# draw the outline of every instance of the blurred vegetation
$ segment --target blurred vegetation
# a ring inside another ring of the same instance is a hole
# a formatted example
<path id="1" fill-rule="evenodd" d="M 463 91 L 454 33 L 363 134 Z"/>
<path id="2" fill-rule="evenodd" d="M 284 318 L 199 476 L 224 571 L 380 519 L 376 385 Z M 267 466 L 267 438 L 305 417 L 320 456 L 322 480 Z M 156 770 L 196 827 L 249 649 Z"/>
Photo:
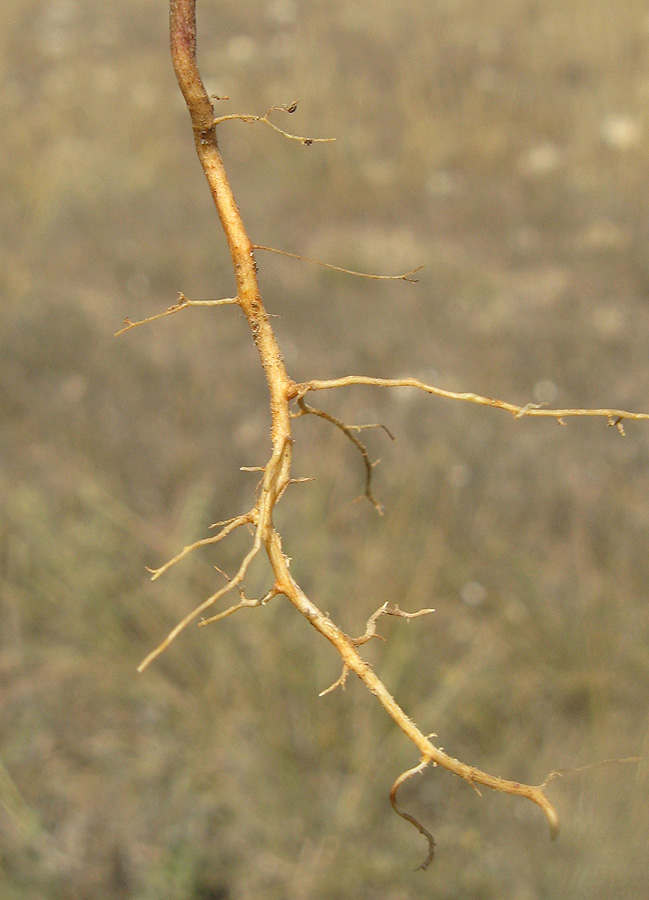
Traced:
<path id="1" fill-rule="evenodd" d="M 234 309 L 194 310 L 114 339 L 123 317 L 141 318 L 169 306 L 180 289 L 191 297 L 228 296 L 233 280 L 168 58 L 165 3 L 86 0 L 17 0 L 0 5 L 1 210 L 0 217 L 0 895 L 3 900 L 113 897 L 211 900 L 435 897 L 439 900 L 646 897 L 649 802 L 648 432 L 629 424 L 625 440 L 599 422 L 570 422 L 564 429 L 415 395 L 358 388 L 322 398 L 323 405 L 352 422 L 384 421 L 398 442 L 370 433 L 384 518 L 354 499 L 362 488 L 362 466 L 342 437 L 317 420 L 297 422 L 296 474 L 317 476 L 285 497 L 277 514 L 299 581 L 352 634 L 387 599 L 409 609 L 433 604 L 436 616 L 410 624 L 381 621 L 387 643 L 369 645 L 367 654 L 408 712 L 452 754 L 506 777 L 539 782 L 552 769 L 645 753 L 642 764 L 595 769 L 551 784 L 564 828 L 552 846 L 539 812 L 520 801 L 476 793 L 437 770 L 404 787 L 403 800 L 433 829 L 440 847 L 430 873 L 411 873 L 424 851 L 419 837 L 390 811 L 386 793 L 396 774 L 416 761 L 412 750 L 356 682 L 318 701 L 317 694 L 340 673 L 335 656 L 281 600 L 203 631 L 189 630 L 144 676 L 135 676 L 137 662 L 216 582 L 215 563 L 230 572 L 242 548 L 240 538 L 195 556 L 151 586 L 144 573 L 215 522 L 248 509 L 255 479 L 238 466 L 264 463 L 269 448 L 265 388 L 246 328 Z M 303 149 L 263 128 L 234 123 L 222 130 L 222 145 L 253 240 L 356 268 L 397 272 L 425 262 L 418 286 L 358 281 L 279 257 L 259 256 L 263 290 L 294 378 L 405 373 L 519 402 L 649 408 L 649 131 L 649 17 L 641 0 L 437 0 L 199 1 L 199 60 L 210 91 L 231 97 L 223 109 L 263 113 L 271 105 L 303 98 L 290 127 L 337 142 Z"/>

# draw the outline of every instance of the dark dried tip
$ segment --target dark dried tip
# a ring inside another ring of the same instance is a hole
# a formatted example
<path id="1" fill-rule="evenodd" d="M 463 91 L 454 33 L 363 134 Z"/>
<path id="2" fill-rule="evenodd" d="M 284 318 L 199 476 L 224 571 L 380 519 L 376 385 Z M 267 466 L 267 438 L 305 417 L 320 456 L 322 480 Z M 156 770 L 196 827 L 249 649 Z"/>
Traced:
<path id="1" fill-rule="evenodd" d="M 426 871 L 434 860 L 436 843 L 432 835 L 428 833 L 424 835 L 429 842 L 429 850 L 426 859 L 413 871 Z"/>
<path id="2" fill-rule="evenodd" d="M 295 113 L 297 109 L 298 103 L 299 102 L 295 101 L 288 108 L 287 106 L 286 112 L 290 114 Z"/>

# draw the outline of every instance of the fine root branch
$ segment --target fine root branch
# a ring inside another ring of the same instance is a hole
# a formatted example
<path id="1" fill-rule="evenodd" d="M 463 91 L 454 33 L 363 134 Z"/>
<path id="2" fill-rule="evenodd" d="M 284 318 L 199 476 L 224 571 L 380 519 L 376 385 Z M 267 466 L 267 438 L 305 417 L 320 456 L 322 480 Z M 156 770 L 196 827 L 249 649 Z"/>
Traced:
<path id="1" fill-rule="evenodd" d="M 380 617 L 385 615 L 403 618 L 408 620 L 433 613 L 436 610 L 432 608 L 424 608 L 411 613 L 406 612 L 400 609 L 396 603 L 392 608 L 386 602 L 373 613 L 369 618 L 367 622 L 365 632 L 360 637 L 352 639 L 355 646 L 360 646 L 375 637 L 380 637 L 376 633 L 376 628 L 377 622 Z"/>
<path id="2" fill-rule="evenodd" d="M 404 772 L 395 780 L 390 791 L 390 802 L 393 809 L 399 816 L 411 824 L 424 836 L 428 843 L 428 851 L 426 857 L 416 871 L 427 869 L 434 859 L 435 848 L 436 844 L 433 835 L 412 815 L 400 809 L 397 803 L 397 793 L 402 784 L 411 777 L 424 771 L 428 764 L 429 760 L 424 757 L 418 765 Z"/>
<path id="3" fill-rule="evenodd" d="M 151 581 L 156 580 L 178 562 L 195 550 L 201 547 L 217 543 L 223 539 L 235 529 L 249 523 L 253 523 L 257 518 L 254 510 L 242 516 L 239 516 L 223 522 L 216 523 L 209 527 L 216 527 L 223 526 L 217 534 L 204 538 L 184 547 L 178 554 L 156 569 L 147 569 L 151 574 Z"/>
<path id="4" fill-rule="evenodd" d="M 207 609 L 229 592 L 240 585 L 244 579 L 250 564 L 259 551 L 261 544 L 258 529 L 252 547 L 244 558 L 236 575 L 223 587 L 215 592 L 187 615 L 171 630 L 167 636 L 138 666 L 138 672 L 144 671 L 173 641 L 186 627 Z"/>
<path id="5" fill-rule="evenodd" d="M 379 461 L 372 462 L 365 445 L 353 432 L 361 430 L 364 426 L 351 426 L 329 413 L 321 409 L 307 404 L 302 395 L 297 401 L 301 411 L 293 414 L 294 419 L 308 413 L 322 418 L 336 426 L 354 445 L 360 453 L 365 469 L 365 487 L 363 496 L 369 500 L 379 514 L 383 516 L 383 507 L 372 492 L 372 477 L 373 469 Z M 386 427 L 387 434 L 394 439 Z"/>
<path id="6" fill-rule="evenodd" d="M 254 244 L 252 249 L 270 252 L 316 265 L 345 274 L 376 280 L 400 280 L 416 284 L 419 280 L 411 277 L 421 271 L 425 266 L 421 265 L 402 274 L 394 275 L 385 275 L 360 272 L 310 258 L 294 253 L 272 247 Z"/>
<path id="7" fill-rule="evenodd" d="M 386 602 L 370 616 L 366 624 L 365 632 L 359 637 L 350 639 L 352 644 L 356 647 L 363 645 L 373 638 L 377 638 L 383 640 L 382 636 L 376 634 L 376 624 L 379 618 L 384 615 L 389 615 L 404 618 L 408 620 L 414 618 L 434 612 L 434 609 L 424 609 L 411 613 L 407 613 L 399 609 L 397 605 L 390 607 Z M 319 693 L 318 697 L 323 697 L 340 687 L 344 690 L 348 674 L 350 670 L 346 663 L 343 663 L 342 672 L 338 679 L 327 688 Z"/>
<path id="8" fill-rule="evenodd" d="M 237 298 L 229 298 L 198 300 L 193 300 L 186 297 L 183 293 L 179 293 L 177 302 L 162 312 L 138 321 L 133 322 L 128 317 L 124 319 L 124 325 L 114 336 L 118 336 L 134 328 L 174 314 L 193 306 L 217 306 L 238 304 Z"/>
<path id="9" fill-rule="evenodd" d="M 279 112 L 291 114 L 296 111 L 299 101 L 294 101 L 293 103 L 285 105 L 271 107 L 263 116 L 248 114 L 228 114 L 216 117 L 213 123 L 216 126 L 228 121 L 241 121 L 247 124 L 259 123 L 267 126 L 287 139 L 297 141 L 305 146 L 309 146 L 315 143 L 331 143 L 335 141 L 335 138 L 315 138 L 292 134 L 274 124 L 270 119 L 272 112 Z"/>
<path id="10" fill-rule="evenodd" d="M 563 419 L 570 417 L 598 417 L 607 419 L 607 424 L 611 427 L 616 427 L 624 436 L 624 430 L 622 424 L 624 420 L 649 420 L 649 413 L 641 413 L 609 408 L 578 408 L 550 409 L 537 404 L 530 403 L 520 406 L 499 399 L 491 398 L 471 392 L 457 392 L 448 390 L 423 382 L 416 378 L 403 378 L 393 379 L 352 375 L 330 380 L 313 380 L 297 385 L 297 397 L 303 397 L 310 391 L 326 390 L 354 385 L 367 385 L 381 387 L 412 387 L 442 398 L 473 403 L 507 411 L 518 419 L 525 417 L 535 417 L 552 418 L 564 425 Z"/>
<path id="11" fill-rule="evenodd" d="M 569 776 L 602 767 L 617 764 L 624 765 L 638 763 L 642 761 L 643 757 L 627 757 L 625 758 L 612 758 L 574 768 L 564 768 L 552 771 L 540 786 L 542 790 L 554 779 Z"/>
<path id="12" fill-rule="evenodd" d="M 219 613 L 206 619 L 202 619 L 197 623 L 200 628 L 216 622 L 227 617 L 241 609 L 246 608 L 253 608 L 266 605 L 271 599 L 279 593 L 277 589 L 273 588 L 260 598 L 246 598 L 242 591 L 240 591 L 241 600 L 238 603 Z"/>
<path id="13" fill-rule="evenodd" d="M 345 664 L 343 664 L 342 671 L 338 679 L 327 688 L 320 692 L 318 696 L 323 697 L 340 687 L 345 690 L 346 681 L 349 671 L 349 667 Z"/>

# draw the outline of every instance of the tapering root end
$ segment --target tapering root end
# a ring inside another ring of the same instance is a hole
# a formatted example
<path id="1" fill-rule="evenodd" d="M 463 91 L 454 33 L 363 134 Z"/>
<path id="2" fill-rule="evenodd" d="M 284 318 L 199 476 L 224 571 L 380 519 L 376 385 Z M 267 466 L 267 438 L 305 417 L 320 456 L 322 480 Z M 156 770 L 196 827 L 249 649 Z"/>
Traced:
<path id="1" fill-rule="evenodd" d="M 545 796 L 543 795 L 545 802 L 542 807 L 549 825 L 551 839 L 555 840 L 559 834 L 560 826 L 559 818 L 555 808 Z"/>
<path id="2" fill-rule="evenodd" d="M 423 758 L 419 765 L 402 773 L 394 782 L 390 791 L 390 802 L 393 809 L 399 816 L 413 825 L 428 842 L 428 851 L 426 857 L 422 863 L 417 867 L 416 871 L 422 870 L 426 870 L 434 860 L 436 842 L 432 833 L 421 824 L 415 817 L 399 808 L 396 799 L 397 793 L 401 785 L 408 779 L 414 775 L 422 772 L 428 764 L 429 760 Z"/>

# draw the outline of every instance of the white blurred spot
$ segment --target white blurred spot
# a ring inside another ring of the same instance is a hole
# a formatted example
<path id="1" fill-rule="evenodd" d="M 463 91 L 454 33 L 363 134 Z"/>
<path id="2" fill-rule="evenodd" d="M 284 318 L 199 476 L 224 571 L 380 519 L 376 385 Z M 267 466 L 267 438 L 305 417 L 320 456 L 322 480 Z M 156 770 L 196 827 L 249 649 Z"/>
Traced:
<path id="1" fill-rule="evenodd" d="M 533 175 L 541 175 L 553 171 L 561 164 L 562 158 L 562 154 L 559 148 L 554 144 L 550 142 L 544 142 L 538 144 L 531 148 L 523 155 L 519 161 L 519 168 L 524 174 Z"/>
<path id="2" fill-rule="evenodd" d="M 392 399 L 403 404 L 410 404 L 416 401 L 420 395 L 420 391 L 417 387 L 406 386 L 404 387 L 399 387 L 391 396 Z M 409 376 L 401 376 L 405 378 Z"/>
<path id="3" fill-rule="evenodd" d="M 480 583 L 476 581 L 472 581 L 465 584 L 461 591 L 461 598 L 464 603 L 470 606 L 477 606 L 483 603 L 486 598 L 487 594 L 486 588 Z"/>
<path id="4" fill-rule="evenodd" d="M 537 403 L 546 403 L 551 404 L 555 401 L 558 394 L 558 387 L 554 381 L 547 379 L 541 379 L 535 383 L 533 390 L 534 398 Z"/>
<path id="5" fill-rule="evenodd" d="M 640 143 L 642 135 L 642 127 L 639 119 L 625 114 L 611 114 L 604 119 L 600 127 L 600 131 L 602 139 L 606 145 L 614 149 L 624 151 L 635 147 Z"/>

